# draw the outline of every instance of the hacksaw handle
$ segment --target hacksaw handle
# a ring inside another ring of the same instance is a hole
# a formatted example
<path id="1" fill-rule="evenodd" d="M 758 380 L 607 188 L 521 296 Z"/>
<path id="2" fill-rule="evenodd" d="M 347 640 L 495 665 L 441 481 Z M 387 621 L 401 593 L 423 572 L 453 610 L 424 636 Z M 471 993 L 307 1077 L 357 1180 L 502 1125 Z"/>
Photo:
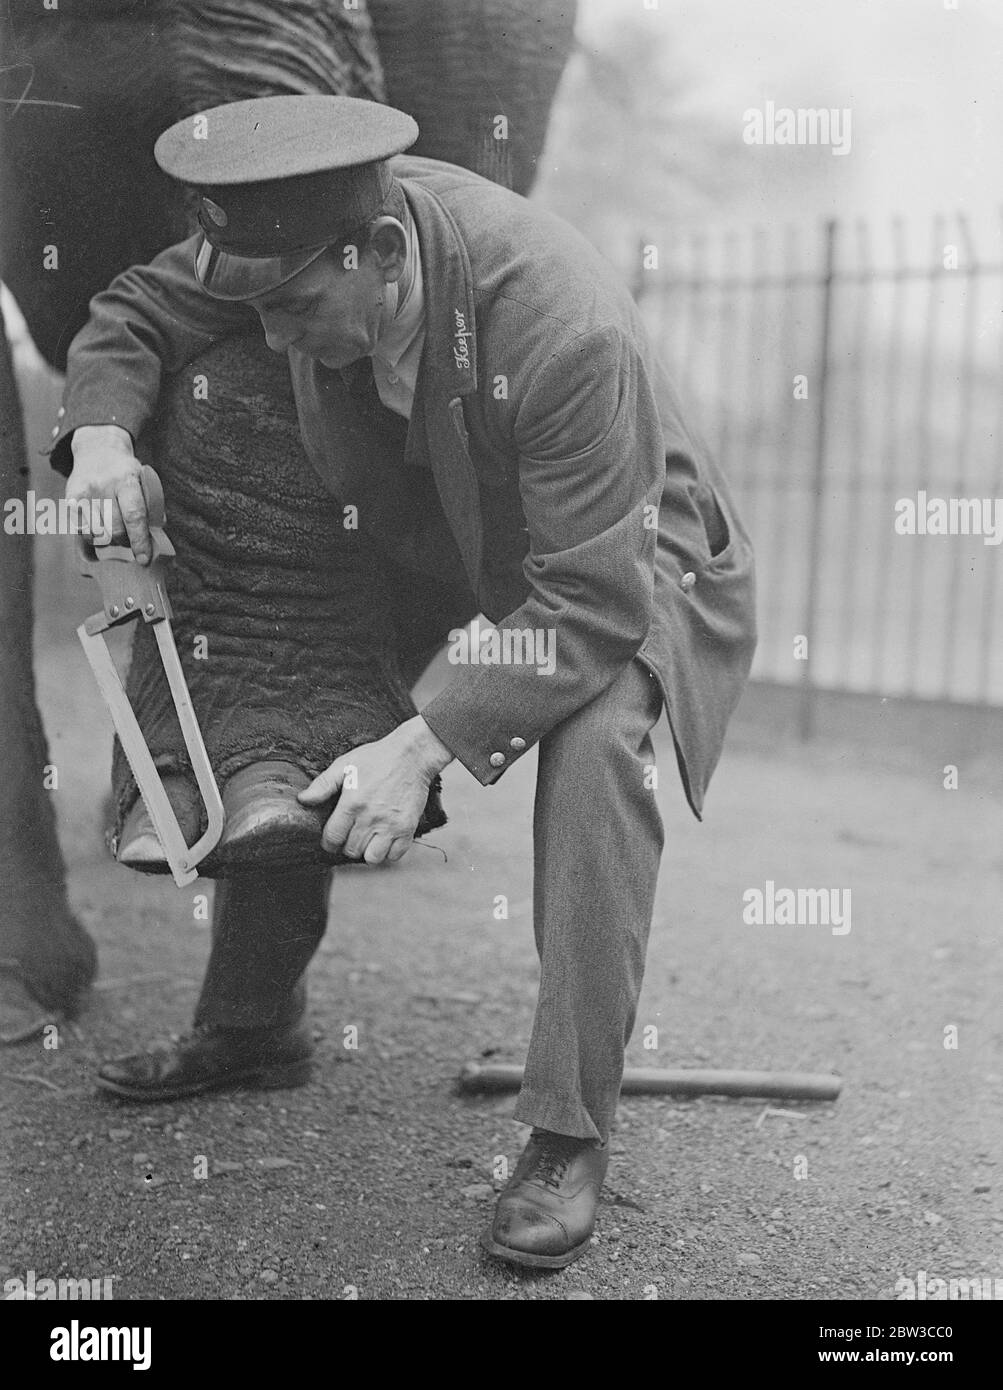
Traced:
<path id="1" fill-rule="evenodd" d="M 152 559 L 173 557 L 174 551 L 164 532 L 166 521 L 166 509 L 163 487 L 159 476 L 150 465 L 140 465 L 140 482 L 153 549 Z M 76 539 L 79 556 L 83 564 L 87 566 L 83 573 L 91 575 L 91 565 L 100 560 L 136 561 L 130 545 L 113 544 L 97 547 L 89 536 L 78 533 Z"/>
<path id="2" fill-rule="evenodd" d="M 166 510 L 163 486 L 157 472 L 150 465 L 140 465 L 140 482 L 147 511 L 148 527 L 163 529 L 166 523 Z"/>
<path id="3" fill-rule="evenodd" d="M 177 554 L 163 527 L 165 512 L 163 488 L 155 471 L 147 466 L 141 466 L 140 481 L 146 506 L 151 545 L 151 556 L 148 565 L 140 565 L 128 543 L 96 546 L 90 537 L 78 534 L 76 538 L 82 574 L 96 580 L 101 591 L 102 611 L 86 620 L 86 628 L 92 634 L 138 617 L 149 624 L 172 618 L 172 612 L 166 589 L 167 563 Z"/>

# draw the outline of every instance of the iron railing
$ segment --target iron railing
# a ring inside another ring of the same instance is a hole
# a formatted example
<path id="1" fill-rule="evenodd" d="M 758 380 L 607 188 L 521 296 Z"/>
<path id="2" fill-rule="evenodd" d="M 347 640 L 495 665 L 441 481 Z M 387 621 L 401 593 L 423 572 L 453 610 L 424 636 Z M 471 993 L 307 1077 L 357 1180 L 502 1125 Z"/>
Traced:
<path id="1" fill-rule="evenodd" d="M 914 255 L 905 221 L 897 218 L 881 236 L 865 223 L 826 223 L 819 238 L 787 227 L 778 238 L 764 231 L 685 234 L 662 246 L 645 237 L 635 287 L 642 313 L 700 428 L 730 476 L 757 551 L 761 640 L 752 676 L 802 687 L 802 729 L 810 731 L 814 690 L 830 689 L 990 705 L 1003 705 L 1003 643 L 996 632 L 1003 609 L 1003 547 L 978 534 L 900 534 L 895 527 L 899 499 L 987 499 L 1003 527 L 1003 262 L 980 260 L 969 222 L 961 215 L 933 220 L 927 254 Z"/>

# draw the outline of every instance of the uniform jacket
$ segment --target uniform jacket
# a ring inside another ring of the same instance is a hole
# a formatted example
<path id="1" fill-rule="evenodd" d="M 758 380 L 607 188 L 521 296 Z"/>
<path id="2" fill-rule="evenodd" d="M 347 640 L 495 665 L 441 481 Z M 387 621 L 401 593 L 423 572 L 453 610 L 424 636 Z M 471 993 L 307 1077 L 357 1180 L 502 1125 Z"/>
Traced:
<path id="1" fill-rule="evenodd" d="M 686 795 L 697 816 L 753 655 L 755 638 L 753 553 L 723 477 L 701 442 L 685 425 L 675 391 L 655 356 L 631 297 L 612 269 L 573 228 L 520 197 L 455 166 L 403 156 L 394 162 L 417 224 L 425 280 L 426 336 L 404 457 L 393 469 L 431 469 L 441 504 L 434 515 L 407 505 L 384 456 L 362 447 L 345 451 L 330 370 L 290 348 L 289 361 L 305 450 L 336 496 L 359 507 L 359 525 L 414 570 L 433 568 L 446 549 L 459 556 L 482 610 L 501 629 L 555 632 L 556 668 L 550 675 L 533 664 L 457 665 L 451 683 L 423 709 L 423 717 L 455 756 L 484 784 L 492 783 L 547 732 L 605 689 L 631 660 L 638 657 L 660 681 Z M 191 240 L 120 276 L 92 302 L 90 320 L 71 346 L 65 395 L 50 452 L 59 471 L 70 470 L 69 434 L 81 424 L 117 423 L 137 438 L 156 407 L 161 371 L 176 372 L 214 340 L 258 323 L 251 308 L 210 300 L 194 281 Z"/>

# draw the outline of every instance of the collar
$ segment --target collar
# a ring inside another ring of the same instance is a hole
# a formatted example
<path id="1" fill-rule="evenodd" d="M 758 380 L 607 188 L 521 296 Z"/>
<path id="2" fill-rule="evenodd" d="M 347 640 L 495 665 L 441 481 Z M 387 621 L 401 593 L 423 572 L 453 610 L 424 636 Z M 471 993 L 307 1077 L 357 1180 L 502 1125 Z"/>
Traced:
<path id="1" fill-rule="evenodd" d="M 409 225 L 405 273 L 410 281 L 402 299 L 398 298 L 396 310 L 391 321 L 382 329 L 372 356 L 394 369 L 425 327 L 425 303 L 421 254 L 414 216 L 408 219 Z"/>

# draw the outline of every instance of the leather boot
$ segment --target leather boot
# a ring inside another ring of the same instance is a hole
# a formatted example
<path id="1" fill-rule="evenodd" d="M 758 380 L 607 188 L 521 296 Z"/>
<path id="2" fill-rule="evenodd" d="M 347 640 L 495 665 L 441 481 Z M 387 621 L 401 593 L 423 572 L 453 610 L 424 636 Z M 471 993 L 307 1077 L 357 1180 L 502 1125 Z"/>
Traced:
<path id="1" fill-rule="evenodd" d="M 310 1079 L 313 1045 L 305 1024 L 282 1029 L 227 1029 L 203 1026 L 176 1044 L 106 1062 L 99 1070 L 97 1085 L 123 1099 L 140 1103 L 176 1100 L 208 1092 L 240 1087 L 274 1089 L 302 1086 Z"/>
<path id="2" fill-rule="evenodd" d="M 493 1256 L 517 1265 L 534 1268 L 562 1268 L 585 1253 L 589 1247 L 609 1158 L 608 1144 L 600 1147 L 591 1141 L 534 1129 L 516 1168 L 498 1202 L 492 1227 L 482 1238 L 482 1246 Z"/>

